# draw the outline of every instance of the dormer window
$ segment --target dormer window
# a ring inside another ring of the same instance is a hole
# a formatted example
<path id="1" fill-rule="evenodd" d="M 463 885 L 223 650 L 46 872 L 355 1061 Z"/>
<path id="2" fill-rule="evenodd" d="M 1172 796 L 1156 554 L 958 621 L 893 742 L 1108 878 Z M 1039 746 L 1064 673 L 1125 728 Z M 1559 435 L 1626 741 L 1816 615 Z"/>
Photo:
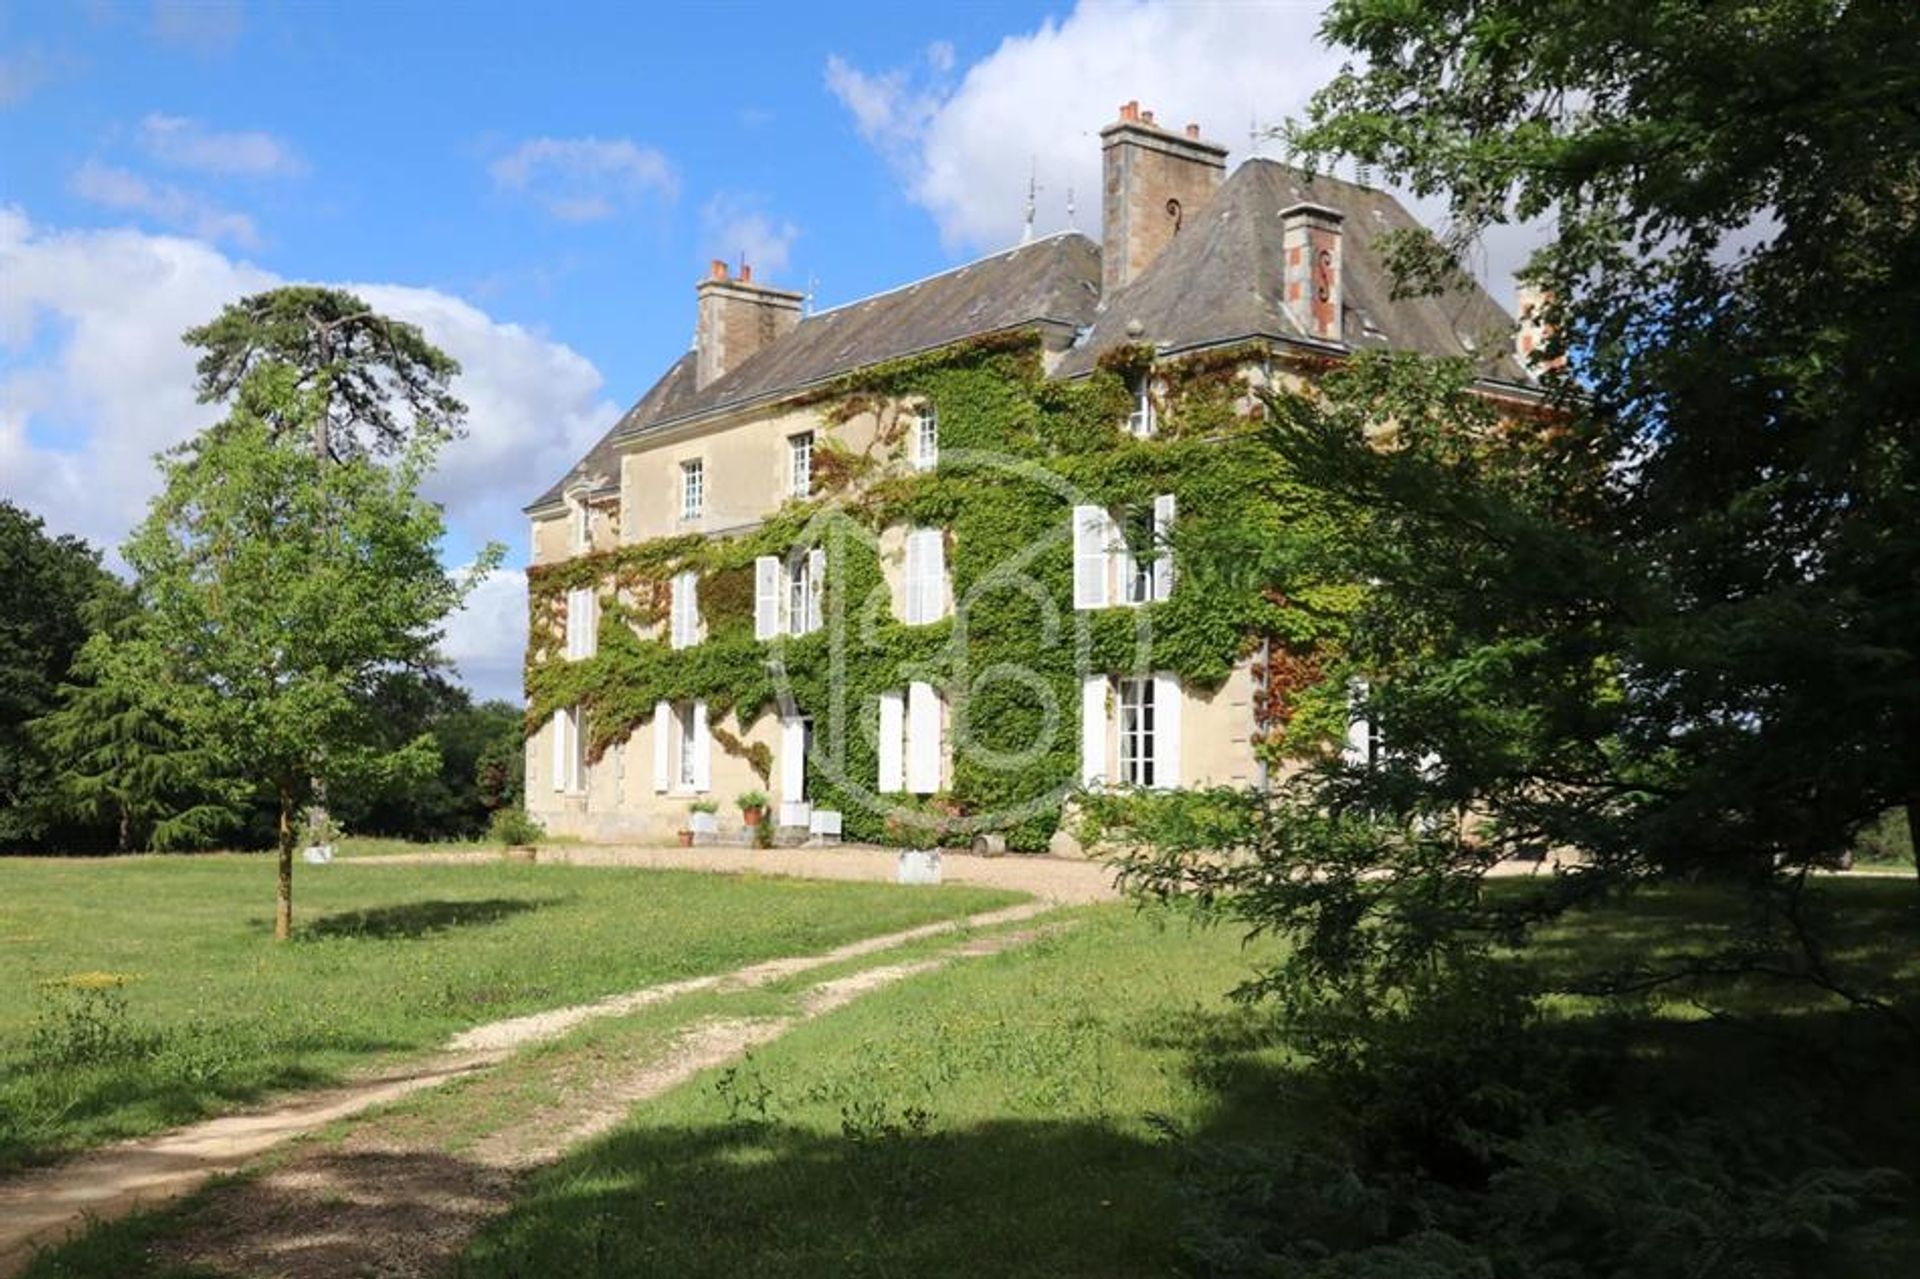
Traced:
<path id="1" fill-rule="evenodd" d="M 789 437 L 790 463 L 790 495 L 797 498 L 810 497 L 812 489 L 812 470 L 811 465 L 814 440 L 814 432 L 803 432 Z"/>
<path id="2" fill-rule="evenodd" d="M 591 548 L 591 512 L 583 494 L 575 500 L 570 510 L 572 548 L 577 553 L 585 552 Z"/>
<path id="3" fill-rule="evenodd" d="M 1130 387 L 1133 403 L 1127 425 L 1129 434 L 1137 438 L 1151 437 L 1156 431 L 1156 416 L 1152 397 L 1151 373 L 1143 372 L 1136 376 Z"/>
<path id="4" fill-rule="evenodd" d="M 912 464 L 915 469 L 922 470 L 934 469 L 938 461 L 938 425 L 937 410 L 929 404 L 918 408 L 912 431 Z"/>
<path id="5" fill-rule="evenodd" d="M 704 462 L 700 458 L 681 463 L 681 493 L 680 516 L 681 520 L 694 520 L 702 515 L 704 504 Z"/>

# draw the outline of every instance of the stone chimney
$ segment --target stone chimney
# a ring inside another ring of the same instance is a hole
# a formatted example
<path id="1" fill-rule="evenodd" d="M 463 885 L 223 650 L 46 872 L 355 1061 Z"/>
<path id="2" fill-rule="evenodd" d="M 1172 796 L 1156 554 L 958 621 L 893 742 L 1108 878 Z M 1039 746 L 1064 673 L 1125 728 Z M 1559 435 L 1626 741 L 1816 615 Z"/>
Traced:
<path id="1" fill-rule="evenodd" d="M 1516 283 L 1515 304 L 1517 324 L 1514 337 L 1514 354 L 1523 368 L 1537 376 L 1561 367 L 1565 362 L 1564 356 L 1548 360 L 1544 352 L 1552 337 L 1552 328 L 1545 318 L 1553 296 L 1538 283 L 1522 280 Z"/>
<path id="2" fill-rule="evenodd" d="M 1200 139 L 1198 125 L 1188 125 L 1183 135 L 1158 127 L 1151 111 L 1142 111 L 1135 100 L 1121 106 L 1118 120 L 1101 130 L 1104 174 L 1103 233 L 1103 294 L 1108 296 L 1143 273 L 1183 227 L 1199 215 L 1222 183 L 1225 171 L 1226 148 Z"/>
<path id="3" fill-rule="evenodd" d="M 1322 206 L 1304 203 L 1282 210 L 1283 303 L 1288 316 L 1307 337 L 1336 343 L 1343 340 L 1343 310 L 1342 213 Z"/>
<path id="4" fill-rule="evenodd" d="M 730 278 L 726 262 L 713 260 L 708 278 L 697 285 L 696 362 L 696 388 L 704 388 L 797 326 L 802 316 L 803 295 L 753 282 L 750 267 L 743 265 L 738 279 Z"/>

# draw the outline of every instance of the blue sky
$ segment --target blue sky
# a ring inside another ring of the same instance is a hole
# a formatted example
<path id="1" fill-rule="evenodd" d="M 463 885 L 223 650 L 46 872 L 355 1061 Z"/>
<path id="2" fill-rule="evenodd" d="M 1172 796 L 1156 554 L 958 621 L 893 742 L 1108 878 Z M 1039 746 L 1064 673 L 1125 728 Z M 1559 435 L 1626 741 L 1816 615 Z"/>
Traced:
<path id="1" fill-rule="evenodd" d="M 491 539 L 508 545 L 508 563 L 451 623 L 446 648 L 478 692 L 516 697 L 524 628 L 525 522 L 518 509 L 564 471 L 689 343 L 695 283 L 709 258 L 749 256 L 759 278 L 814 292 L 822 307 L 866 295 L 1017 242 L 1030 175 L 1039 180 L 1038 232 L 1074 225 L 1098 236 L 1098 131 L 1130 97 L 1247 154 L 1255 127 L 1284 121 L 1340 64 L 1316 39 L 1318 0 L 1169 5 L 1130 0 L 904 5 L 405 4 L 0 0 L 0 493 L 105 548 L 117 547 L 153 495 L 152 453 L 185 439 L 217 414 L 191 401 L 191 360 L 178 335 L 239 296 L 294 279 L 354 287 L 376 307 L 414 322 L 463 363 L 470 435 L 449 449 L 428 491 L 448 508 L 450 565 Z M 1515 254 L 1496 244 L 1489 265 L 1498 297 Z"/>

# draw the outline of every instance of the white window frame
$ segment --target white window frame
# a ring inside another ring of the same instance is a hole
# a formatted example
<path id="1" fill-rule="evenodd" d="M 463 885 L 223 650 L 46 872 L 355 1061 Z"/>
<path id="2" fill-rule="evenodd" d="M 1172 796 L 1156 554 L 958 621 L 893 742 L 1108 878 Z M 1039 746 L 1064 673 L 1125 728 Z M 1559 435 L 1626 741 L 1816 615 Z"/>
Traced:
<path id="1" fill-rule="evenodd" d="M 936 405 L 923 404 L 916 407 L 916 417 L 913 425 L 911 463 L 915 470 L 933 470 L 938 465 L 938 417 Z"/>
<path id="2" fill-rule="evenodd" d="M 697 699 L 680 703 L 661 702 L 656 705 L 655 790 L 677 794 L 703 794 L 711 791 L 711 762 L 712 734 L 706 701 Z"/>
<path id="3" fill-rule="evenodd" d="M 1150 438 L 1157 433 L 1157 416 L 1152 395 L 1153 377 L 1151 371 L 1142 371 L 1129 388 L 1133 399 L 1133 404 L 1129 414 L 1127 425 L 1128 433 L 1136 438 Z"/>
<path id="4" fill-rule="evenodd" d="M 1117 676 L 1089 675 L 1083 683 L 1081 727 L 1081 785 L 1090 789 L 1105 789 L 1112 786 L 1169 790 L 1181 786 L 1181 725 L 1184 692 L 1178 676 L 1167 671 L 1144 675 Z"/>
<path id="5" fill-rule="evenodd" d="M 692 647 L 699 643 L 698 573 L 689 569 L 673 576 L 670 587 L 670 647 L 676 649 Z"/>
<path id="6" fill-rule="evenodd" d="M 926 682 L 914 681 L 904 690 L 887 691 L 880 694 L 877 751 L 878 759 L 877 792 L 882 793 L 936 794 L 941 788 L 945 769 L 945 700 L 938 689 Z"/>
<path id="7" fill-rule="evenodd" d="M 678 743 L 677 766 L 674 776 L 674 789 L 683 792 L 693 792 L 697 780 L 696 759 L 693 747 L 696 734 L 693 702 L 676 705 L 674 712 L 674 735 Z"/>
<path id="8" fill-rule="evenodd" d="M 939 528 L 912 528 L 907 531 L 905 548 L 903 621 L 910 625 L 928 624 L 940 620 L 946 613 L 946 571 L 944 559 L 944 534 Z"/>
<path id="9" fill-rule="evenodd" d="M 826 552 L 817 547 L 785 559 L 777 556 L 757 556 L 755 563 L 755 639 L 765 642 L 784 635 L 801 636 L 821 629 L 823 622 L 823 602 L 826 572 Z"/>
<path id="10" fill-rule="evenodd" d="M 566 595 L 566 619 L 565 652 L 567 660 L 580 660 L 593 657 L 597 651 L 597 629 L 599 606 L 597 593 L 590 587 L 571 588 Z"/>
<path id="11" fill-rule="evenodd" d="M 1107 509 L 1088 505 L 1072 507 L 1073 575 L 1074 605 L 1076 610 L 1100 609 L 1116 605 L 1135 607 L 1168 599 L 1174 588 L 1176 577 L 1170 539 L 1177 508 L 1174 494 L 1158 494 L 1151 503 L 1153 553 L 1149 567 L 1143 565 L 1128 543 L 1121 523 Z"/>
<path id="12" fill-rule="evenodd" d="M 583 495 L 573 503 L 570 511 L 572 548 L 575 553 L 581 553 L 591 549 L 591 509 Z"/>
<path id="13" fill-rule="evenodd" d="M 791 496 L 804 499 L 812 496 L 813 480 L 811 461 L 815 440 L 814 431 L 805 431 L 788 436 L 789 456 L 788 487 Z"/>
<path id="14" fill-rule="evenodd" d="M 696 458 L 681 461 L 681 488 L 680 519 L 686 521 L 698 519 L 704 512 L 704 459 Z"/>
<path id="15" fill-rule="evenodd" d="M 551 722 L 552 733 L 553 767 L 552 788 L 557 793 L 573 795 L 584 793 L 586 772 L 585 751 L 585 738 L 582 728 L 582 710 L 578 705 L 556 711 Z"/>

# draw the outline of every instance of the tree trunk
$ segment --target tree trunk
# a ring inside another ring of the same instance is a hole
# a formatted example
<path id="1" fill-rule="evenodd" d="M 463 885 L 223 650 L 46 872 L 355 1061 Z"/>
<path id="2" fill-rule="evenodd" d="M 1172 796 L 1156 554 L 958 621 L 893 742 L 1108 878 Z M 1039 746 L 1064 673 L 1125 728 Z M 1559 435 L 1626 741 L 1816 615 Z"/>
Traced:
<path id="1" fill-rule="evenodd" d="M 1906 806 L 1906 815 L 1909 832 L 1910 846 L 1915 866 L 1916 875 L 1920 877 L 1920 791 L 1909 796 Z"/>
<path id="2" fill-rule="evenodd" d="M 126 805 L 122 804 L 119 809 L 117 844 L 118 851 L 123 854 L 130 851 L 131 845 L 130 813 Z"/>
<path id="3" fill-rule="evenodd" d="M 292 924 L 292 893 L 293 853 L 296 833 L 293 822 L 294 793 L 291 785 L 283 783 L 280 788 L 279 838 L 278 853 L 278 881 L 274 935 L 277 942 L 290 940 Z"/>

